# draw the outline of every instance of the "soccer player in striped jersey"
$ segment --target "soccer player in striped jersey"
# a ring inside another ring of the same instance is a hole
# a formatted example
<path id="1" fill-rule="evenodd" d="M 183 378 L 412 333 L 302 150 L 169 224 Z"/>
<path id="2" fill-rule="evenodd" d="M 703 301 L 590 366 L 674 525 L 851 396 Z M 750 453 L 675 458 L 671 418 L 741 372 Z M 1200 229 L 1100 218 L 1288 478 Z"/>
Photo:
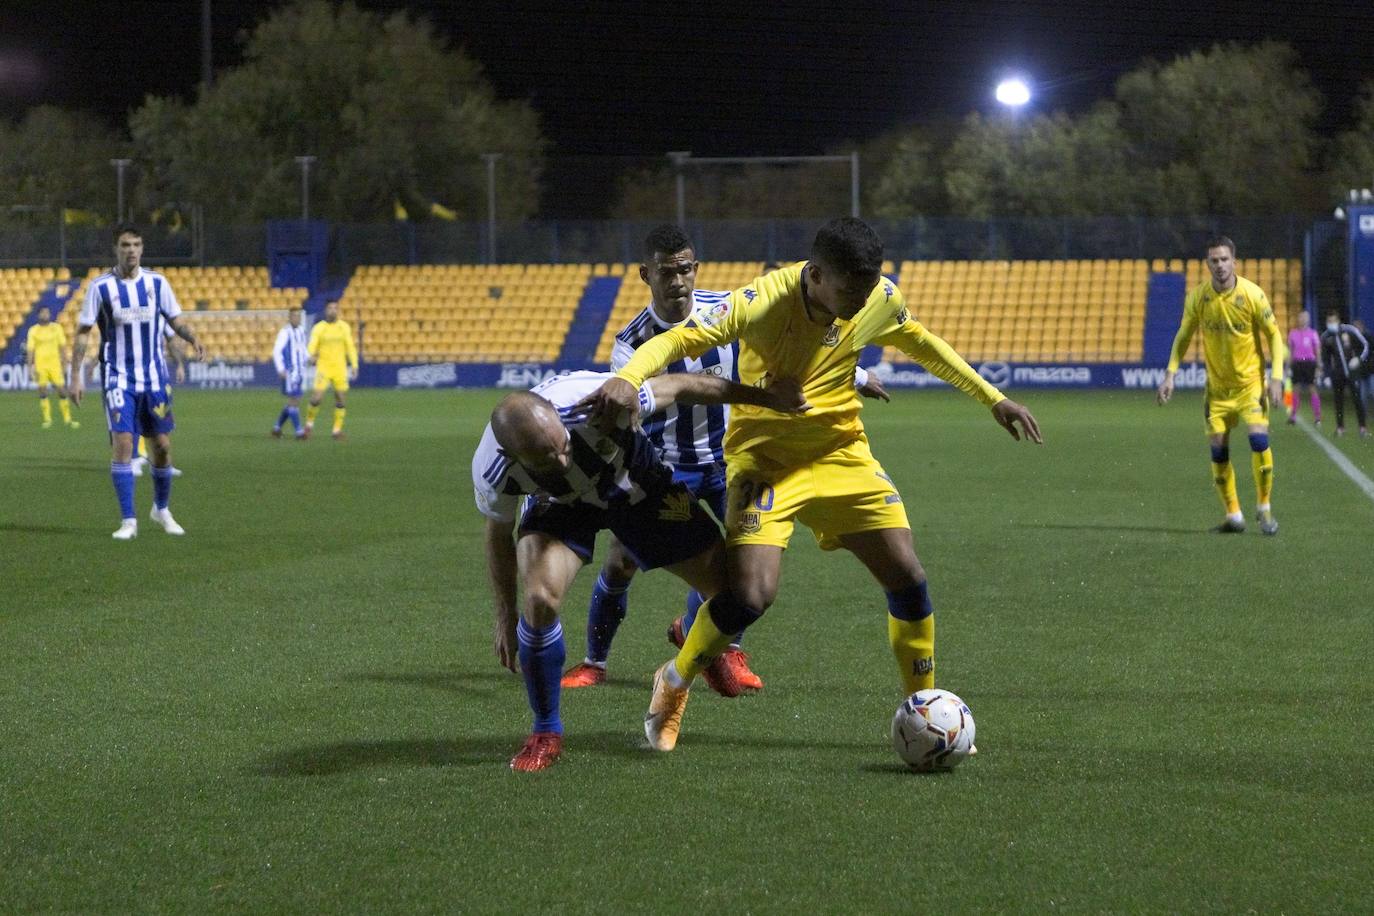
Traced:
<path id="1" fill-rule="evenodd" d="M 1282 333 L 1263 289 L 1235 273 L 1235 244 L 1229 237 L 1217 236 L 1206 242 L 1206 262 L 1212 277 L 1188 293 L 1164 379 L 1158 388 L 1157 399 L 1161 406 L 1172 398 L 1175 375 L 1195 332 L 1201 329 L 1206 375 L 1204 410 L 1205 429 L 1210 448 L 1214 483 L 1226 516 L 1215 530 L 1222 533 L 1243 532 L 1245 525 L 1236 491 L 1235 474 L 1228 449 L 1231 429 L 1242 422 L 1247 426 L 1257 500 L 1257 520 L 1262 535 L 1275 535 L 1279 529 L 1270 504 L 1274 464 L 1269 435 L 1269 405 L 1282 404 L 1285 351 Z M 1261 339 L 1268 338 L 1271 360 L 1270 380 L 1266 387 Z"/>
<path id="2" fill-rule="evenodd" d="M 348 323 L 340 318 L 338 301 L 329 301 L 325 306 L 323 318 L 312 327 L 307 346 L 307 356 L 317 367 L 306 417 L 306 438 L 312 433 L 315 419 L 325 390 L 333 386 L 335 401 L 332 435 L 336 440 L 343 438 L 343 427 L 346 410 L 345 397 L 351 380 L 356 377 L 358 355 L 352 331 Z"/>
<path id="3" fill-rule="evenodd" d="M 497 406 L 474 454 L 472 472 L 477 509 L 485 516 L 485 552 L 496 608 L 494 649 L 500 664 L 523 675 L 534 722 L 532 734 L 510 764 L 515 771 L 541 771 L 561 755 L 563 727 L 559 713 L 560 678 L 565 652 L 558 609 L 579 568 L 592 558 L 596 535 L 602 528 L 612 530 L 641 569 L 664 567 L 707 596 L 716 593 L 725 575 L 719 530 L 686 486 L 673 480 L 672 470 L 642 431 L 623 426 L 604 433 L 586 423 L 586 415 L 569 408 L 610 377 L 604 373 L 578 372 L 552 378 L 529 391 L 510 394 Z M 638 387 L 637 397 L 646 415 L 677 402 L 711 403 L 740 402 L 788 412 L 808 409 L 796 385 L 748 387 L 709 375 L 674 374 L 656 377 Z"/>
<path id="4" fill-rule="evenodd" d="M 1032 413 L 988 384 L 950 346 L 913 319 L 896 284 L 882 276 L 883 245 L 873 228 L 853 217 L 828 222 L 816 235 L 809 261 L 781 268 L 732 293 L 728 301 L 695 312 L 687 322 L 643 345 L 616 375 L 576 407 L 592 410 L 600 423 L 619 422 L 639 409 L 637 386 L 670 363 L 738 339 L 740 380 L 745 384 L 767 384 L 782 378 L 799 384 L 811 408 L 803 414 L 785 417 L 744 406 L 734 409 L 724 445 L 729 476 L 726 525 L 727 579 L 723 591 L 706 602 L 678 653 L 657 670 L 644 730 L 652 748 L 667 752 L 676 746 L 691 683 L 740 631 L 759 619 L 776 597 L 783 554 L 798 520 L 810 527 L 823 550 L 847 549 L 863 563 L 886 593 L 888 637 L 905 693 L 934 686 L 934 616 L 925 573 L 916 555 L 902 497 L 871 451 L 860 418 L 861 404 L 853 388 L 854 367 L 869 344 L 896 345 L 936 376 L 989 407 L 992 418 L 1015 438 L 1042 442 Z"/>
<path id="5" fill-rule="evenodd" d="M 129 465 L 135 435 L 146 435 L 152 439 L 154 491 L 151 519 L 170 534 L 185 534 L 168 509 L 172 479 L 169 435 L 174 428 L 168 370 L 163 347 L 164 329 L 168 327 L 193 347 L 197 358 L 202 358 L 205 350 L 189 327 L 181 321 L 181 309 L 169 282 L 160 273 L 142 268 L 143 239 L 137 227 L 120 225 L 114 231 L 116 267 L 91 282 L 82 308 L 72 353 L 71 400 L 79 406 L 84 387 L 81 369 L 91 328 L 99 327 L 101 338 L 100 364 L 102 391 L 112 446 L 111 475 L 121 514 L 121 524 L 112 537 L 127 541 L 137 535 L 137 521 L 134 511 L 134 479 Z"/>
<path id="6" fill-rule="evenodd" d="M 307 342 L 301 326 L 303 309 L 298 306 L 290 309 L 288 316 L 288 324 L 281 328 L 274 344 L 273 359 L 276 370 L 281 380 L 281 387 L 286 403 L 273 426 L 271 432 L 272 437 L 280 438 L 283 424 L 288 420 L 292 423 L 296 439 L 304 439 L 305 430 L 299 414 L 299 403 L 303 390 L 304 371 L 307 357 Z"/>
<path id="7" fill-rule="evenodd" d="M 637 348 L 662 333 L 683 324 L 693 311 L 728 301 L 730 293 L 695 289 L 698 264 L 692 243 L 680 227 L 661 224 L 645 238 L 639 276 L 651 292 L 651 303 L 616 335 L 611 357 L 611 371 L 619 371 L 634 355 Z M 644 430 L 674 469 L 674 480 L 685 484 L 723 523 L 725 518 L 726 476 L 723 445 L 729 416 L 728 405 L 675 405 L 644 419 Z M 611 536 L 607 557 L 594 588 L 588 611 L 586 658 L 566 673 L 561 684 L 565 689 L 603 684 L 612 639 L 627 613 L 627 589 L 637 568 L 626 550 Z M 702 672 L 708 687 L 729 698 L 764 687 L 761 679 L 751 670 L 738 638 Z M 737 381 L 738 342 L 731 342 L 694 357 L 686 357 L 667 366 L 666 372 L 708 374 Z M 692 626 L 703 597 L 693 589 L 688 592 L 686 613 L 671 622 L 668 639 L 679 647 Z M 863 396 L 888 399 L 879 381 L 857 366 L 855 386 Z"/>
<path id="8" fill-rule="evenodd" d="M 39 310 L 36 324 L 29 329 L 25 342 L 25 349 L 32 377 L 38 388 L 42 428 L 51 428 L 50 394 L 55 387 L 59 397 L 59 408 L 64 424 L 74 429 L 79 428 L 79 422 L 72 419 L 64 373 L 67 339 L 62 326 L 51 320 L 51 311 L 45 307 Z"/>

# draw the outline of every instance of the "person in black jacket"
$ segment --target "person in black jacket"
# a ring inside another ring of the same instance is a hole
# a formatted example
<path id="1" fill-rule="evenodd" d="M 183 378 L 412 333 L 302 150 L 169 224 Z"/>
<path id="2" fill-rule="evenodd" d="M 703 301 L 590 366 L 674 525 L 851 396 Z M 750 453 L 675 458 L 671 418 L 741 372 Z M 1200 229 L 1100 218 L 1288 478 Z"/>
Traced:
<path id="1" fill-rule="evenodd" d="M 1332 311 L 1327 316 L 1325 329 L 1321 335 L 1321 354 L 1324 371 L 1332 384 L 1336 416 L 1336 436 L 1344 436 L 1344 393 L 1348 388 L 1355 408 L 1361 437 L 1368 437 L 1365 405 L 1360 388 L 1361 370 L 1369 355 L 1369 343 L 1356 326 L 1341 323 L 1339 313 Z"/>

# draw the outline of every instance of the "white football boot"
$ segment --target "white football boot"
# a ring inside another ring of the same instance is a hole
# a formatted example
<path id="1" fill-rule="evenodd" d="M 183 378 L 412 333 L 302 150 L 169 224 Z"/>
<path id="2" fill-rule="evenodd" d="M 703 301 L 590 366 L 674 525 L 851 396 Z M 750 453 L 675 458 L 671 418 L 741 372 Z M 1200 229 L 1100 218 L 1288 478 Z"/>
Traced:
<path id="1" fill-rule="evenodd" d="M 137 523 L 136 519 L 124 519 L 121 524 L 118 530 L 112 533 L 112 538 L 125 541 L 133 539 L 137 536 Z"/>
<path id="2" fill-rule="evenodd" d="M 168 508 L 161 509 L 153 508 L 150 514 L 150 519 L 161 526 L 169 535 L 185 535 L 185 530 L 175 521 Z"/>

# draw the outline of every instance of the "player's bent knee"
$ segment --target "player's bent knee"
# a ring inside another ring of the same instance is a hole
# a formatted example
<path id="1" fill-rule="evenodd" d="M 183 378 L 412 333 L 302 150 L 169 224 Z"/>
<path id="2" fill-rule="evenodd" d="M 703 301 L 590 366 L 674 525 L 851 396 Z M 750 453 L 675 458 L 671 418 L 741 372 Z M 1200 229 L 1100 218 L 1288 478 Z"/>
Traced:
<path id="1" fill-rule="evenodd" d="M 549 626 L 557 620 L 559 609 L 558 597 L 549 589 L 535 586 L 526 588 L 523 618 L 529 625 L 542 627 Z"/>
<path id="2" fill-rule="evenodd" d="M 765 612 L 767 605 L 752 605 L 729 591 L 725 591 L 713 598 L 709 606 L 709 612 L 712 621 L 721 633 L 740 633 L 759 619 Z"/>
<path id="3" fill-rule="evenodd" d="M 886 596 L 890 615 L 900 620 L 911 621 L 918 621 L 930 616 L 934 610 L 930 600 L 926 581 L 923 576 L 920 580 L 902 588 L 887 591 Z"/>
<path id="4" fill-rule="evenodd" d="M 1229 444 L 1215 445 L 1211 445 L 1211 459 L 1213 463 L 1222 464 L 1229 462 Z"/>
<path id="5" fill-rule="evenodd" d="M 1252 451 L 1257 452 L 1265 452 L 1270 446 L 1268 432 L 1251 432 L 1249 435 L 1249 441 Z"/>

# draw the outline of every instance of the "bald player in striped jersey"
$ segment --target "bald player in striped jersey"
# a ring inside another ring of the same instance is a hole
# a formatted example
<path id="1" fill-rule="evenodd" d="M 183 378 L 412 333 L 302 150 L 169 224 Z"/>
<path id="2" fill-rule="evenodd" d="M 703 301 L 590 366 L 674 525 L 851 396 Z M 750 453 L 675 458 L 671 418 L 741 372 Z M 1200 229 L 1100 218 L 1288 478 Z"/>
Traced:
<path id="1" fill-rule="evenodd" d="M 577 372 L 549 379 L 528 392 L 508 394 L 495 409 L 472 459 L 472 477 L 477 508 L 485 517 L 485 552 L 496 611 L 494 648 L 500 664 L 523 675 L 534 722 L 531 735 L 509 765 L 516 771 L 533 772 L 552 765 L 561 755 L 563 727 L 559 710 L 561 669 L 566 655 L 559 616 L 562 600 L 581 566 L 591 559 L 598 531 L 606 528 L 618 536 L 641 568 L 664 567 L 704 594 L 714 595 L 725 577 L 720 531 L 685 485 L 674 481 L 672 470 L 643 432 L 623 426 L 603 433 L 570 406 L 611 377 L 604 373 Z M 667 374 L 641 384 L 636 395 L 645 415 L 675 402 L 748 403 L 785 413 L 809 409 L 795 384 L 748 387 L 709 375 Z"/>
<path id="2" fill-rule="evenodd" d="M 152 443 L 154 498 L 150 518 L 169 534 L 180 535 L 186 533 L 168 511 L 172 479 L 169 435 L 174 428 L 169 374 L 163 346 L 164 330 L 169 327 L 193 347 L 197 358 L 203 358 L 204 349 L 192 331 L 180 320 L 181 309 L 169 281 L 160 273 L 142 268 L 143 239 L 138 228 L 125 224 L 114 229 L 115 268 L 91 282 L 80 314 L 72 354 L 71 393 L 73 402 L 79 406 L 85 384 L 81 368 L 92 327 L 99 327 L 101 337 L 100 366 L 103 396 L 112 446 L 111 476 L 121 512 L 121 525 L 111 536 L 122 541 L 137 536 L 137 521 L 134 511 L 134 482 L 130 465 L 135 435 L 149 436 Z"/>
<path id="3" fill-rule="evenodd" d="M 639 277 L 650 289 L 651 302 L 616 335 L 611 357 L 611 371 L 616 372 L 632 359 L 638 347 L 659 335 L 683 324 L 693 311 L 728 302 L 730 293 L 696 289 L 695 282 L 698 264 L 691 241 L 679 226 L 664 224 L 653 229 L 645 239 Z M 687 486 L 722 523 L 725 518 L 726 471 L 723 446 L 729 415 L 729 405 L 683 405 L 666 408 L 645 419 L 643 429 L 674 469 L 674 480 Z M 611 642 L 627 613 L 627 591 L 637 567 L 622 545 L 612 535 L 607 557 L 594 587 L 588 611 L 586 658 L 566 673 L 561 685 L 568 689 L 604 684 Z M 723 697 L 734 697 L 763 687 L 763 681 L 753 672 L 737 638 L 702 674 L 708 686 Z M 706 374 L 737 381 L 738 342 L 733 342 L 669 364 L 665 372 Z M 680 648 L 703 600 L 697 590 L 688 591 L 686 613 L 673 621 L 668 630 L 668 639 Z M 856 366 L 855 388 L 865 397 L 888 399 L 878 380 Z"/>

